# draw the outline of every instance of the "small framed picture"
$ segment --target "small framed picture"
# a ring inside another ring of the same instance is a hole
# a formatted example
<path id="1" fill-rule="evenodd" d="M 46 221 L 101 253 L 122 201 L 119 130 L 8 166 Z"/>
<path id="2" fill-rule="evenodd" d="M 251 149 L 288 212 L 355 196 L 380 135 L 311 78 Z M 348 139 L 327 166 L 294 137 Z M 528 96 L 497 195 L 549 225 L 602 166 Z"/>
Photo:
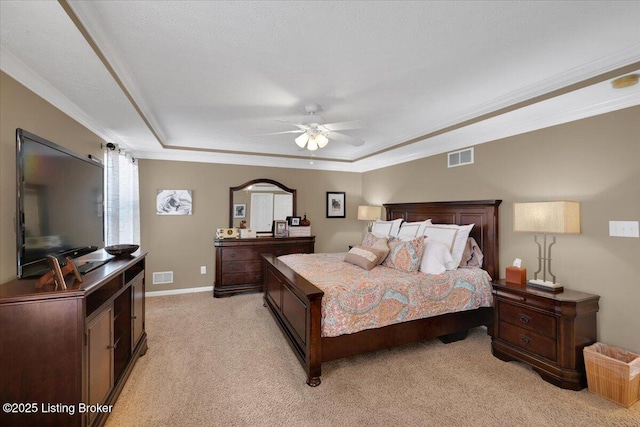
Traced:
<path id="1" fill-rule="evenodd" d="M 245 218 L 246 214 L 246 204 L 234 204 L 234 218 Z"/>
<path id="2" fill-rule="evenodd" d="M 274 237 L 286 237 L 287 235 L 287 222 L 283 220 L 277 220 L 273 221 L 273 233 Z"/>
<path id="3" fill-rule="evenodd" d="M 289 216 L 291 217 L 287 217 L 287 222 L 289 226 L 300 226 L 301 218 L 296 216 Z"/>
<path id="4" fill-rule="evenodd" d="M 345 192 L 327 192 L 326 207 L 326 218 L 346 218 L 346 197 Z"/>

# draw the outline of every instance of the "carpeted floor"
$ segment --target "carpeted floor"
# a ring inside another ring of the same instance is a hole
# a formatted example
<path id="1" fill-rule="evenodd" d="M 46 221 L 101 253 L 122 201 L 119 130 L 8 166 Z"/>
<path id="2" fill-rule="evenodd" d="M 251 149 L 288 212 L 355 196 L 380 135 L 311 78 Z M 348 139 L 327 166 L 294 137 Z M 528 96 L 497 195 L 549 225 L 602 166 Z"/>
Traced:
<path id="1" fill-rule="evenodd" d="M 560 389 L 544 381 L 524 364 L 503 362 L 491 356 L 490 339 L 483 328 L 474 329 L 466 340 L 446 345 L 434 340 L 323 364 L 322 383 L 318 388 L 307 387 L 305 373 L 262 302 L 259 293 L 215 300 L 209 292 L 148 298 L 145 317 L 150 350 L 137 363 L 107 422 L 108 427 L 125 426 L 489 426 L 640 426 L 640 401 L 627 410 L 585 390 L 575 392 Z"/>

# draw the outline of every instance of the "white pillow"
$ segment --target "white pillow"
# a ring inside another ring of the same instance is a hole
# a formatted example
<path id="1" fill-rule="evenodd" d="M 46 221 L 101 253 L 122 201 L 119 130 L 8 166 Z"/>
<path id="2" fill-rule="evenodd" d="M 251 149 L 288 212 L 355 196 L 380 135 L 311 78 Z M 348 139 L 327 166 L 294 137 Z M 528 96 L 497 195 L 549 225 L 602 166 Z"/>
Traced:
<path id="1" fill-rule="evenodd" d="M 454 245 L 455 240 L 458 233 L 458 229 L 447 227 L 441 224 L 435 225 L 428 225 L 425 227 L 424 234 L 428 239 L 434 240 L 443 243 L 451 253 L 453 253 Z"/>
<path id="2" fill-rule="evenodd" d="M 400 226 L 403 220 L 402 218 L 390 221 L 375 220 L 377 221 L 374 224 L 371 232 L 379 236 L 390 237 L 397 237 Z"/>
<path id="3" fill-rule="evenodd" d="M 462 259 L 462 256 L 465 249 L 470 232 L 474 226 L 474 224 L 465 225 L 463 226 L 448 224 L 437 224 L 436 226 L 442 229 L 456 230 L 457 232 L 454 239 L 452 248 L 451 252 L 453 259 L 457 266 L 459 266 Z M 429 236 L 425 231 L 425 235 Z"/>
<path id="4" fill-rule="evenodd" d="M 420 266 L 419 271 L 423 273 L 438 275 L 443 273 L 448 270 L 455 270 L 457 266 L 454 261 L 449 250 L 445 244 L 441 242 L 427 238 L 425 241 L 425 245 L 423 257 Z"/>
<path id="5" fill-rule="evenodd" d="M 414 238 L 415 237 L 424 235 L 424 230 L 427 225 L 431 225 L 431 219 L 426 220 L 418 222 L 403 222 L 397 235 L 397 237 L 402 239 L 408 237 Z"/>

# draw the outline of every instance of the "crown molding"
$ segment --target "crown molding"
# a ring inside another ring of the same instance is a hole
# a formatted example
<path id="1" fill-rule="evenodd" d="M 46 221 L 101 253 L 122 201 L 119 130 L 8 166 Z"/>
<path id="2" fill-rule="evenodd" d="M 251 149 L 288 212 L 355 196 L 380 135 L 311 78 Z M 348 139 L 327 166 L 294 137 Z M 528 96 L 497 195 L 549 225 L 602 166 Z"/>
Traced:
<path id="1" fill-rule="evenodd" d="M 72 118 L 104 140 L 126 146 L 116 135 L 110 132 L 89 116 L 78 106 L 61 93 L 34 71 L 23 63 L 18 58 L 5 48 L 0 45 L 0 69 L 27 88 Z"/>

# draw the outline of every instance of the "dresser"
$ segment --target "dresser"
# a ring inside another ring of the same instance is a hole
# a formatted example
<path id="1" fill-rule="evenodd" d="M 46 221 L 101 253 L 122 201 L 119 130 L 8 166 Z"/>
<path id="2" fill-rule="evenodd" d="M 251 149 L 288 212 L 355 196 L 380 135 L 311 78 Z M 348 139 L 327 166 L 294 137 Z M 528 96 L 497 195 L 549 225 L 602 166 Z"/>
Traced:
<path id="1" fill-rule="evenodd" d="M 494 331 L 492 339 L 492 352 L 495 357 L 505 361 L 517 360 L 530 365 L 545 380 L 564 389 L 579 390 L 586 387 L 586 380 L 583 353 L 583 348 L 597 341 L 596 315 L 598 310 L 599 295 L 569 290 L 556 294 L 538 290 L 522 285 L 510 284 L 502 280 L 493 283 L 494 309 Z"/>
<path id="2" fill-rule="evenodd" d="M 315 236 L 310 237 L 298 237 L 280 238 L 266 237 L 243 239 L 214 239 L 216 262 L 214 290 L 214 297 L 222 297 L 251 292 L 262 292 L 263 288 L 262 277 L 262 262 L 259 254 L 270 253 L 277 256 L 296 253 L 314 253 Z"/>
<path id="3" fill-rule="evenodd" d="M 92 427 L 103 426 L 138 358 L 147 352 L 147 336 L 145 330 L 145 252 L 139 250 L 131 256 L 113 258 L 110 262 L 82 276 L 83 283 L 76 281 L 73 275 L 66 276 L 67 290 L 57 289 L 52 285 L 45 285 L 37 290 L 35 286 L 36 279 L 13 280 L 0 286 L 0 401 L 16 405 L 5 407 L 1 417 L 3 425 L 38 426 L 52 425 L 59 426 Z"/>

